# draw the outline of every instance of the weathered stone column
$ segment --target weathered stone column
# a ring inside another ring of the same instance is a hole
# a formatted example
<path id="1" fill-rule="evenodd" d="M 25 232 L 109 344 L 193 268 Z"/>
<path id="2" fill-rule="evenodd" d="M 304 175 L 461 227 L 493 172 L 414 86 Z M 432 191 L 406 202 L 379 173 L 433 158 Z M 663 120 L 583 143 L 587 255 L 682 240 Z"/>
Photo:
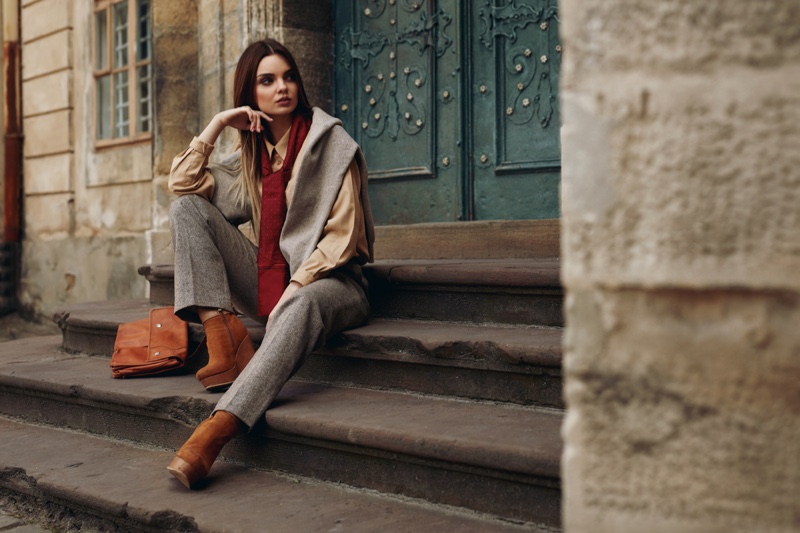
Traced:
<path id="1" fill-rule="evenodd" d="M 200 84 L 198 78 L 198 17 L 197 0 L 172 0 L 168 2 L 154 2 L 152 6 L 153 39 L 154 99 L 155 110 L 153 140 L 153 189 L 152 228 L 146 232 L 147 246 L 147 257 L 145 262 L 149 264 L 170 264 L 173 260 L 168 215 L 171 198 L 167 185 L 172 159 L 187 146 L 193 135 L 199 134 L 199 115 L 198 96 Z"/>
<path id="2" fill-rule="evenodd" d="M 565 371 L 568 408 L 563 466 L 565 528 L 569 532 L 790 532 L 800 527 L 800 203 L 800 2 L 777 0 L 561 0 L 564 58 L 562 76 L 563 110 L 562 260 L 566 299 Z"/>

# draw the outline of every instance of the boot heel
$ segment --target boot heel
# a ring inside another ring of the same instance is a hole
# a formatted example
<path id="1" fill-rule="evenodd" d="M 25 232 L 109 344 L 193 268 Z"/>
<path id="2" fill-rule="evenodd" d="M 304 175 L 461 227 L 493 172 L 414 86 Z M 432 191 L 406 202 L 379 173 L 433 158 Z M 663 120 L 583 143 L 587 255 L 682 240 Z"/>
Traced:
<path id="1" fill-rule="evenodd" d="M 245 425 L 234 415 L 226 411 L 221 410 L 215 412 L 198 426 L 190 437 L 177 452 L 175 457 L 167 468 L 168 472 L 189 489 L 199 488 L 198 484 L 206 477 L 222 449 L 236 434 L 245 429 Z"/>
<path id="2" fill-rule="evenodd" d="M 168 472 L 181 482 L 186 488 L 191 490 L 193 485 L 194 485 L 199 481 L 201 477 L 190 464 L 179 457 L 176 456 L 168 466 L 167 468 Z"/>
<path id="3" fill-rule="evenodd" d="M 243 340 L 237 351 L 235 359 L 235 363 L 238 373 L 241 373 L 253 358 L 255 350 L 251 340 L 249 336 Z"/>
<path id="4" fill-rule="evenodd" d="M 207 391 L 212 392 L 221 391 L 228 388 L 243 370 L 252 358 L 255 352 L 251 341 L 248 336 L 241 342 L 234 359 L 234 364 L 230 369 L 214 375 L 203 378 L 200 381 Z"/>
<path id="5" fill-rule="evenodd" d="M 198 380 L 207 391 L 212 392 L 221 391 L 228 388 L 238 376 L 239 372 L 236 366 L 233 367 L 223 372 Z"/>

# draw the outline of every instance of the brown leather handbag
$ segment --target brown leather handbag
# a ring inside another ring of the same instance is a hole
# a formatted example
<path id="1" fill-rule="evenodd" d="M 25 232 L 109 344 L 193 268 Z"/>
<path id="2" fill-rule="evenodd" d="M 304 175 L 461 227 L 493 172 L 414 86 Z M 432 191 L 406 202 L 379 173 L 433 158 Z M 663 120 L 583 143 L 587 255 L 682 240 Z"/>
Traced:
<path id="1" fill-rule="evenodd" d="M 175 315 L 173 307 L 151 308 L 148 318 L 119 325 L 110 364 L 114 378 L 122 378 L 148 376 L 175 370 L 184 366 L 188 352 L 188 324 Z"/>

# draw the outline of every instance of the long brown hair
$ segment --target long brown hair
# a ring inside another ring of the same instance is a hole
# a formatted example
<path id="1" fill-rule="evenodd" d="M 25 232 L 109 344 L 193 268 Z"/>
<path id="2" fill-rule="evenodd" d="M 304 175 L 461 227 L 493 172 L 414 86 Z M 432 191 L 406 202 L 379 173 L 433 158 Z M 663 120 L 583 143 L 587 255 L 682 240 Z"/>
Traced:
<path id="1" fill-rule="evenodd" d="M 277 54 L 283 57 L 295 74 L 298 87 L 298 103 L 294 113 L 300 113 L 311 117 L 312 108 L 307 96 L 297 64 L 289 50 L 275 39 L 266 38 L 252 43 L 244 50 L 237 64 L 234 76 L 234 107 L 248 106 L 258 110 L 255 94 L 257 68 L 262 59 L 270 55 Z M 243 205 L 251 203 L 253 231 L 258 234 L 260 219 L 261 201 L 256 184 L 261 172 L 261 168 L 259 155 L 264 143 L 263 137 L 264 133 L 251 132 L 247 130 L 240 130 L 241 160 L 241 172 L 236 184 L 238 201 Z"/>

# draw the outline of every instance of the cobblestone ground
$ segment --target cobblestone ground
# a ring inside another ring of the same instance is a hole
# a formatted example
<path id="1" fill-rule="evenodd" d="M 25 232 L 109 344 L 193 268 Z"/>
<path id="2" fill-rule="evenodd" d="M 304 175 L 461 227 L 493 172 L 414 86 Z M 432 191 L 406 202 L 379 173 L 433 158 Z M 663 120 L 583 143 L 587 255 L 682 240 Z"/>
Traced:
<path id="1" fill-rule="evenodd" d="M 44 528 L 38 525 L 26 523 L 26 522 L 11 515 L 7 514 L 0 510 L 0 531 L 12 533 L 47 533 L 54 530 Z"/>
<path id="2" fill-rule="evenodd" d="M 43 318 L 40 322 L 25 319 L 17 313 L 12 313 L 0 318 L 0 342 L 16 339 L 44 335 L 55 335 L 60 333 L 58 326 L 53 322 Z"/>

